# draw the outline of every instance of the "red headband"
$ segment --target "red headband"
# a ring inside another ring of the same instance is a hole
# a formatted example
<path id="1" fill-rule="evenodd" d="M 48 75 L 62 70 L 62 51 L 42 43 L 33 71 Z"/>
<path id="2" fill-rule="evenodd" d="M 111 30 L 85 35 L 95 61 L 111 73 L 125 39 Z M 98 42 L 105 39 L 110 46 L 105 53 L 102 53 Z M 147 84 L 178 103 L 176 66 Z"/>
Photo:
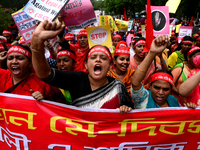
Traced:
<path id="1" fill-rule="evenodd" d="M 182 43 L 191 44 L 192 44 L 192 41 L 186 40 L 188 41 L 183 41 L 182 39 Z"/>
<path id="2" fill-rule="evenodd" d="M 24 39 L 22 37 L 19 41 L 19 44 L 21 44 L 25 43 Z"/>
<path id="3" fill-rule="evenodd" d="M 0 45 L 0 51 L 5 51 L 5 49 L 3 45 L 1 43 Z"/>
<path id="4" fill-rule="evenodd" d="M 3 33 L 3 35 L 8 34 L 8 35 L 12 35 L 12 32 L 8 30 L 4 30 Z"/>
<path id="5" fill-rule="evenodd" d="M 80 31 L 78 35 L 78 38 L 82 36 L 86 36 L 87 38 L 87 31 L 84 29 L 80 30 Z"/>
<path id="6" fill-rule="evenodd" d="M 8 41 L 4 39 L 0 39 L 0 44 L 8 43 L 6 42 Z"/>
<path id="7" fill-rule="evenodd" d="M 64 50 L 59 52 L 58 51 L 57 58 L 57 59 L 62 56 L 68 56 L 72 58 L 74 61 L 75 59 L 75 54 L 69 51 Z"/>
<path id="8" fill-rule="evenodd" d="M 200 50 L 200 47 L 196 46 L 194 47 L 188 51 L 187 56 L 189 56 L 194 52 L 198 50 Z"/>
<path id="9" fill-rule="evenodd" d="M 120 48 L 124 47 L 128 47 L 127 43 L 123 41 L 121 41 L 117 43 L 116 48 L 117 50 L 120 46 Z"/>
<path id="10" fill-rule="evenodd" d="M 145 40 L 140 40 L 136 42 L 134 46 L 135 47 L 140 44 L 145 44 Z"/>
<path id="11" fill-rule="evenodd" d="M 65 37 L 66 40 L 72 40 L 70 39 L 74 40 L 74 35 L 72 34 L 66 34 Z"/>
<path id="12" fill-rule="evenodd" d="M 130 57 L 130 48 L 128 47 L 122 47 L 124 48 L 115 49 L 114 56 L 121 55 L 129 55 Z"/>
<path id="13" fill-rule="evenodd" d="M 97 52 L 102 52 L 106 54 L 110 61 L 111 61 L 111 55 L 105 47 L 99 46 L 94 46 L 96 47 L 92 48 L 88 54 L 87 60 L 89 58 L 92 53 Z"/>
<path id="14" fill-rule="evenodd" d="M 200 39 L 200 35 L 199 37 L 194 41 L 199 41 Z"/>
<path id="15" fill-rule="evenodd" d="M 166 81 L 172 85 L 173 85 L 173 77 L 170 75 L 166 73 L 162 72 L 157 72 L 159 73 L 154 73 L 151 77 L 151 84 L 153 81 L 160 80 Z"/>
<path id="16" fill-rule="evenodd" d="M 24 55 L 30 59 L 31 57 L 31 53 L 26 49 L 22 47 L 18 46 L 12 46 L 8 51 L 8 56 L 10 53 L 17 52 L 15 53 L 20 53 Z"/>
<path id="17" fill-rule="evenodd" d="M 116 39 L 114 38 L 120 38 L 118 39 L 122 40 L 121 36 L 118 34 L 117 34 L 113 36 L 112 40 Z"/>

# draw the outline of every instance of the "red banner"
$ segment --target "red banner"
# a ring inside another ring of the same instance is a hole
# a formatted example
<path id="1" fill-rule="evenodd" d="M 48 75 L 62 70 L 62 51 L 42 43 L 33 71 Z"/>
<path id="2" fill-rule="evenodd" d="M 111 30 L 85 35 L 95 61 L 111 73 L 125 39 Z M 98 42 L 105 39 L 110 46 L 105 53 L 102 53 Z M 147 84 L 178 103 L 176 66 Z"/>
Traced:
<path id="1" fill-rule="evenodd" d="M 37 102 L 32 97 L 1 93 L 0 94 L 0 149 L 3 150 L 79 150 L 163 150 L 195 150 L 200 149 L 200 140 L 198 139 L 200 135 L 200 116 L 199 118 L 200 109 L 193 110 L 185 108 L 177 108 L 134 110 L 130 113 L 120 114 L 118 110 L 86 109 L 80 109 L 72 106 L 46 101 Z"/>

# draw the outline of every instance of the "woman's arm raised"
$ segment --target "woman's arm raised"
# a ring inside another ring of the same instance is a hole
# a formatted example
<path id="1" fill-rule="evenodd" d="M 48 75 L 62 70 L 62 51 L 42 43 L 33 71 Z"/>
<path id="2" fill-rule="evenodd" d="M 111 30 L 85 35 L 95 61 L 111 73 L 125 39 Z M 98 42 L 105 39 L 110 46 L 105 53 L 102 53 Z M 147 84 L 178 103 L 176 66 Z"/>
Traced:
<path id="1" fill-rule="evenodd" d="M 46 21 L 41 22 L 37 27 L 34 32 L 31 39 L 32 60 L 33 66 L 38 77 L 42 79 L 46 78 L 50 75 L 51 71 L 49 66 L 44 55 L 44 42 L 49 39 L 51 39 L 55 37 L 63 30 L 64 26 L 60 22 L 56 23 L 57 22 L 52 22 L 52 23 L 45 20 Z"/>
<path id="2" fill-rule="evenodd" d="M 138 67 L 135 72 L 132 78 L 132 88 L 135 90 L 139 90 L 141 87 L 141 82 L 144 78 L 148 69 L 156 55 L 162 52 L 166 47 L 169 41 L 169 37 L 167 35 L 163 35 L 161 36 L 160 36 L 153 40 L 151 45 L 150 50 L 145 58 L 142 62 Z"/>

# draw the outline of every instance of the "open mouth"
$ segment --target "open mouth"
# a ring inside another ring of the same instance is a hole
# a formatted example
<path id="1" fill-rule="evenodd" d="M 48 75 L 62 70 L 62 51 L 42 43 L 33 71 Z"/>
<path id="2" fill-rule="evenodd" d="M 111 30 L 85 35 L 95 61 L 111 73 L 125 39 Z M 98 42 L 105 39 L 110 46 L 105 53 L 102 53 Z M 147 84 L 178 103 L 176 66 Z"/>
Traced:
<path id="1" fill-rule="evenodd" d="M 20 68 L 16 67 L 12 67 L 12 73 L 15 75 L 19 75 L 20 73 Z"/>
<path id="2" fill-rule="evenodd" d="M 94 69 L 94 73 L 97 75 L 99 75 L 100 74 L 102 69 L 100 65 L 95 65 Z"/>
<path id="3" fill-rule="evenodd" d="M 60 68 L 61 71 L 67 71 L 67 69 L 65 68 Z"/>
<path id="4" fill-rule="evenodd" d="M 163 97 L 162 96 L 158 96 L 156 97 L 158 101 L 162 101 L 163 99 Z"/>
<path id="5" fill-rule="evenodd" d="M 120 67 L 124 70 L 128 68 L 128 66 L 127 65 L 123 65 Z"/>

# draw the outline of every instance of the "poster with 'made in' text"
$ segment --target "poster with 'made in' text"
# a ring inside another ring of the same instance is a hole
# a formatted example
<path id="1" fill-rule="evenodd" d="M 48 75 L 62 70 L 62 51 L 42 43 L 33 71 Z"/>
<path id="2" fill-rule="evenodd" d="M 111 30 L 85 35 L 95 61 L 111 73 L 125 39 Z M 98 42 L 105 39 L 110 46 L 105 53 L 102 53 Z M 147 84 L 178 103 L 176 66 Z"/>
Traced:
<path id="1" fill-rule="evenodd" d="M 70 0 L 29 0 L 29 1 L 24 8 L 23 11 L 33 18 L 38 19 L 36 20 L 42 21 L 47 20 L 51 22 L 55 20 L 55 19 L 63 8 L 68 2 Z"/>

